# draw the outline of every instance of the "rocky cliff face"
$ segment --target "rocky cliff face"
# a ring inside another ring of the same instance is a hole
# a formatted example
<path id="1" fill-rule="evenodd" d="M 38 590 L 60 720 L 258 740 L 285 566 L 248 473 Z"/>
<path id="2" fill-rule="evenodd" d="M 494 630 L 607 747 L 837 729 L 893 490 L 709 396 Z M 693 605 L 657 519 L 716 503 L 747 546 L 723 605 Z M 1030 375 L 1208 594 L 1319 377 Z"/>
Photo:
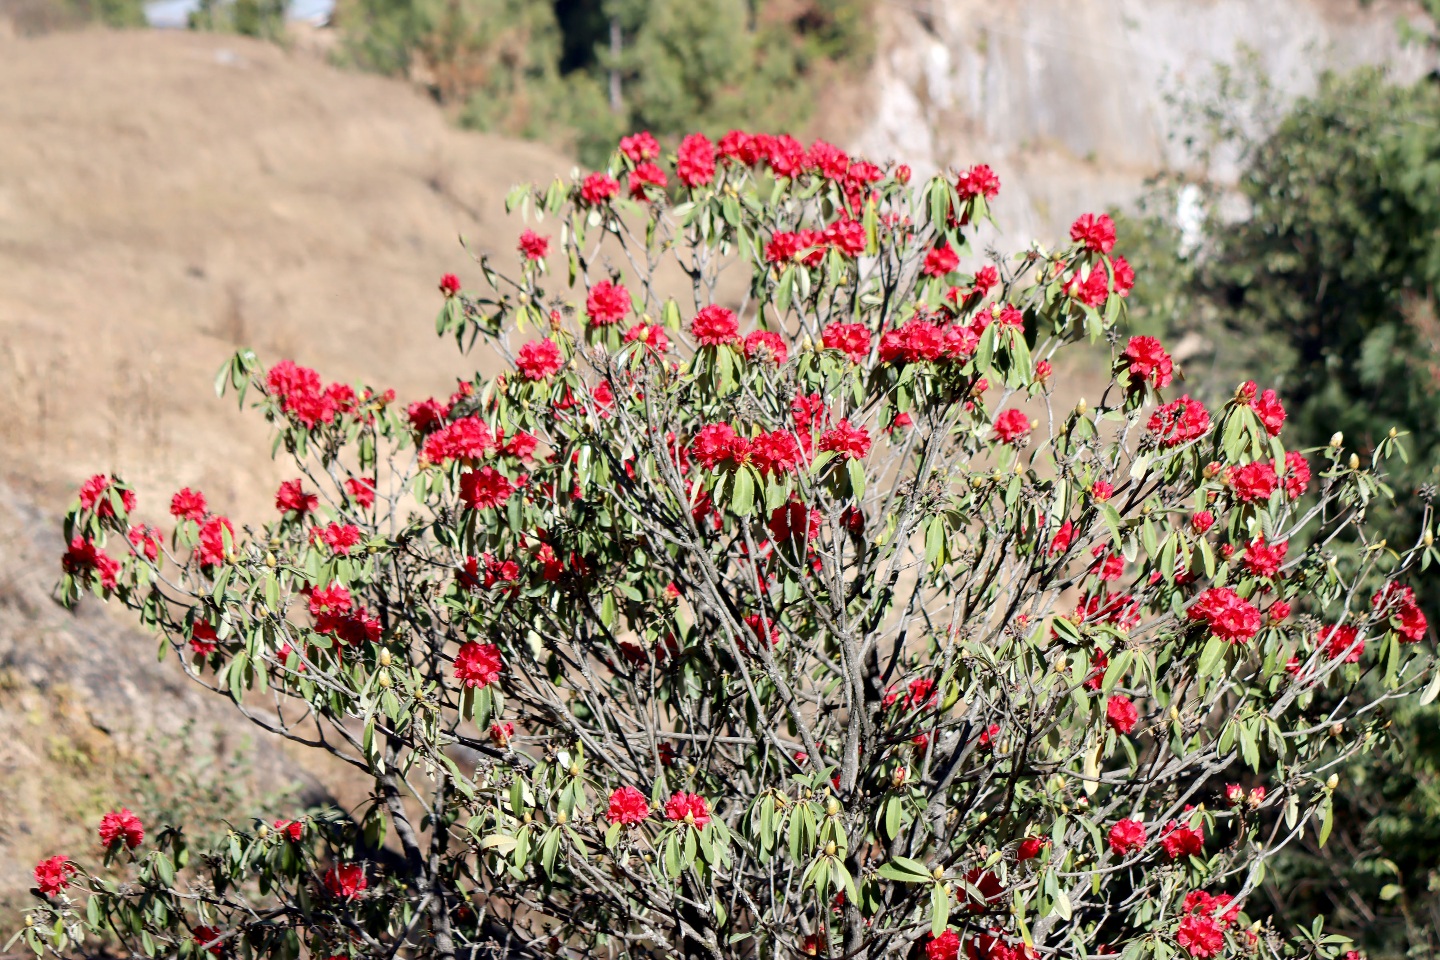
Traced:
<path id="1" fill-rule="evenodd" d="M 913 0 L 882 5 L 880 51 L 872 78 L 873 114 L 854 144 L 856 151 L 875 157 L 902 157 L 933 169 L 988 161 L 1003 178 L 1003 225 L 1018 236 L 1053 238 L 1080 211 L 1131 200 L 1147 177 L 1168 165 L 1183 168 L 1192 161 L 1174 134 L 1182 128 L 1185 99 L 1212 82 L 1218 66 L 1252 62 L 1283 99 L 1309 92 L 1322 71 L 1385 63 L 1398 79 L 1413 79 L 1436 66 L 1433 52 L 1401 43 L 1398 21 L 1423 19 L 1412 3 L 1380 0 L 1048 0 Z"/>

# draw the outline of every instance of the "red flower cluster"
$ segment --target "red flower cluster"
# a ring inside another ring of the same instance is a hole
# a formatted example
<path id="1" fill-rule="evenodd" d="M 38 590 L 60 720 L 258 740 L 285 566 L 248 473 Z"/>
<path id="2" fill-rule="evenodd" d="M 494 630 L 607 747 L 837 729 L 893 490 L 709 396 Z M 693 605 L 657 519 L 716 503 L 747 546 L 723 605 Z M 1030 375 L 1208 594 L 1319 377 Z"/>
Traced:
<path id="1" fill-rule="evenodd" d="M 547 379 L 558 371 L 563 363 L 559 346 L 552 339 L 546 338 L 541 340 L 527 342 L 520 347 L 516 356 L 516 367 L 525 379 L 535 381 Z"/>
<path id="2" fill-rule="evenodd" d="M 367 879 L 362 865 L 351 863 L 337 863 L 325 874 L 324 883 L 327 889 L 333 896 L 343 899 L 352 899 L 367 888 Z"/>
<path id="3" fill-rule="evenodd" d="M 142 823 L 136 815 L 125 807 L 117 811 L 112 811 L 104 814 L 99 824 L 98 833 L 101 844 L 108 848 L 122 842 L 129 849 L 134 849 L 142 843 L 145 835 Z"/>
<path id="4" fill-rule="evenodd" d="M 218 635 L 216 628 L 206 620 L 197 620 L 191 624 L 190 632 L 189 645 L 193 653 L 200 657 L 207 657 L 217 649 Z"/>
<path id="5" fill-rule="evenodd" d="M 657 324 L 646 324 L 642 322 L 636 324 L 627 330 L 623 340 L 627 343 L 640 341 L 658 353 L 665 353 L 669 348 L 669 342 L 663 327 Z"/>
<path id="6" fill-rule="evenodd" d="M 1138 720 L 1138 710 L 1130 699 L 1126 696 L 1117 694 L 1111 697 L 1107 703 L 1106 710 L 1106 716 L 1109 726 L 1118 734 L 1126 735 L 1132 732 Z"/>
<path id="7" fill-rule="evenodd" d="M 1252 574 L 1259 577 L 1272 578 L 1277 575 L 1287 553 L 1288 541 L 1281 541 L 1274 543 L 1268 542 L 1261 536 L 1256 538 L 1247 545 L 1241 561 L 1245 569 Z"/>
<path id="8" fill-rule="evenodd" d="M 698 830 L 709 824 L 710 813 L 707 801 L 700 795 L 677 790 L 667 801 L 664 810 L 665 817 L 672 821 L 684 821 L 691 824 Z"/>
<path id="9" fill-rule="evenodd" d="M 318 495 L 304 492 L 301 478 L 297 478 L 282 482 L 277 490 L 275 498 L 275 508 L 282 513 L 303 514 L 314 510 L 318 505 Z"/>
<path id="10" fill-rule="evenodd" d="M 439 465 L 453 460 L 464 461 L 473 461 L 481 459 L 495 442 L 489 429 L 479 417 L 469 416 L 454 421 L 439 428 L 426 439 L 422 449 L 422 456 L 428 462 Z"/>
<path id="11" fill-rule="evenodd" d="M 694 188 L 712 182 L 715 172 L 715 150 L 711 141 L 702 134 L 695 133 L 685 136 L 678 149 L 676 171 L 678 179 L 687 186 Z"/>
<path id="12" fill-rule="evenodd" d="M 459 495 L 462 502 L 472 510 L 494 509 L 502 505 L 515 493 L 516 486 L 508 477 L 488 465 L 462 474 L 460 478 Z"/>
<path id="13" fill-rule="evenodd" d="M 859 460 L 868 456 L 872 441 L 867 431 L 863 428 L 853 426 L 848 419 L 842 419 L 833 427 L 821 435 L 819 443 L 820 450 L 833 452 L 842 457 Z"/>
<path id="14" fill-rule="evenodd" d="M 825 348 L 838 350 L 845 354 L 855 363 L 862 363 L 870 351 L 871 343 L 871 335 L 869 329 L 862 323 L 831 323 L 822 330 L 822 343 Z"/>
<path id="15" fill-rule="evenodd" d="M 185 487 L 173 495 L 169 508 L 171 515 L 177 518 L 198 522 L 204 520 L 208 512 L 206 500 L 204 493 Z"/>
<path id="16" fill-rule="evenodd" d="M 1070 236 L 1072 240 L 1083 245 L 1089 252 L 1108 254 L 1114 247 L 1116 236 L 1113 220 L 1106 214 L 1085 213 L 1075 220 L 1070 229 Z"/>
<path id="17" fill-rule="evenodd" d="M 486 686 L 498 680 L 503 664 L 498 646 L 468 640 L 457 651 L 454 662 L 455 675 L 464 687 L 471 688 Z"/>
<path id="18" fill-rule="evenodd" d="M 757 330 L 748 333 L 743 342 L 743 352 L 747 360 L 766 360 L 778 365 L 784 364 L 788 356 L 788 347 L 784 340 L 777 334 L 771 331 Z"/>
<path id="19" fill-rule="evenodd" d="M 532 230 L 527 229 L 520 235 L 517 246 L 520 253 L 530 260 L 542 260 L 548 255 L 550 238 L 539 234 Z"/>
<path id="20" fill-rule="evenodd" d="M 582 182 L 579 194 L 580 202 L 584 205 L 593 207 L 598 206 L 614 198 L 619 193 L 619 183 L 612 175 L 596 172 L 588 175 Z"/>
<path id="21" fill-rule="evenodd" d="M 1173 380 L 1173 364 L 1170 355 L 1166 352 L 1158 339 L 1147 336 L 1135 336 L 1130 339 L 1123 354 L 1129 374 L 1133 382 L 1138 384 L 1147 380 L 1151 382 L 1155 389 L 1162 389 Z"/>
<path id="22" fill-rule="evenodd" d="M 1278 487 L 1280 482 L 1274 464 L 1268 461 L 1255 461 L 1236 467 L 1232 467 L 1227 470 L 1226 479 L 1237 499 L 1243 502 L 1251 502 L 1268 500 Z"/>
<path id="23" fill-rule="evenodd" d="M 317 539 L 325 544 L 335 555 L 344 556 L 349 556 L 351 551 L 361 543 L 362 538 L 361 531 L 355 525 L 332 522 L 324 527 L 316 529 L 312 534 L 312 539 Z"/>
<path id="24" fill-rule="evenodd" d="M 1391 582 L 1386 585 L 1372 596 L 1372 608 L 1378 612 L 1386 613 L 1400 636 L 1402 642 L 1417 642 L 1424 639 L 1428 628 L 1428 622 L 1424 614 L 1419 608 L 1412 588 Z"/>
<path id="25" fill-rule="evenodd" d="M 374 505 L 376 493 L 374 481 L 367 478 L 352 478 L 345 479 L 343 486 L 351 500 L 359 509 L 369 509 Z"/>
<path id="26" fill-rule="evenodd" d="M 738 340 L 738 323 L 735 313 L 725 308 L 712 304 L 701 309 L 691 321 L 691 331 L 700 345 L 718 346 L 733 343 Z"/>
<path id="27" fill-rule="evenodd" d="M 1108 844 L 1111 850 L 1118 856 L 1124 856 L 1143 848 L 1146 841 L 1146 832 L 1143 823 L 1133 819 L 1125 818 L 1114 824 L 1108 834 Z"/>
<path id="28" fill-rule="evenodd" d="M 1270 436 L 1279 436 L 1286 418 L 1286 412 L 1275 391 L 1271 389 L 1267 389 L 1257 397 L 1257 386 L 1254 381 L 1248 381 L 1240 387 L 1240 394 L 1247 399 L 1250 406 Z"/>
<path id="29" fill-rule="evenodd" d="M 657 159 L 660 155 L 660 145 L 654 136 L 648 131 L 643 131 L 622 137 L 619 142 L 619 151 L 634 163 Z"/>
<path id="30" fill-rule="evenodd" d="M 1190 620 L 1206 622 L 1211 633 L 1232 644 L 1246 643 L 1258 632 L 1262 624 L 1262 618 L 1258 609 L 1228 588 L 1220 587 L 1207 589 L 1196 600 L 1186 613 Z"/>
<path id="31" fill-rule="evenodd" d="M 1153 412 L 1147 424 L 1147 429 L 1156 436 L 1163 448 L 1171 448 L 1200 438 L 1210 430 L 1211 422 L 1208 412 L 1202 404 L 1186 395 L 1180 399 L 1161 406 Z"/>
<path id="32" fill-rule="evenodd" d="M 987 202 L 997 197 L 1001 184 L 999 178 L 990 166 L 979 163 L 960 174 L 955 185 L 958 196 L 963 201 L 983 196 Z"/>
<path id="33" fill-rule="evenodd" d="M 1311 480 L 1311 472 L 1309 464 L 1303 455 L 1294 451 L 1286 453 L 1285 462 L 1285 472 L 1282 481 L 1287 497 L 1293 500 L 1303 495 Z"/>
<path id="34" fill-rule="evenodd" d="M 1172 820 L 1167 823 L 1160 839 L 1161 845 L 1165 852 L 1172 860 L 1190 856 L 1199 856 L 1204 850 L 1204 836 L 1201 828 L 1193 828 Z"/>
<path id="35" fill-rule="evenodd" d="M 927 276 L 934 277 L 943 277 L 954 271 L 959 266 L 959 257 L 947 243 L 943 242 L 940 245 L 928 251 L 925 256 L 922 266 L 922 273 Z"/>
<path id="36" fill-rule="evenodd" d="M 628 290 L 622 285 L 615 284 L 608 280 L 599 280 L 590 290 L 587 296 L 585 311 L 591 324 L 597 326 L 606 326 L 620 322 L 631 309 L 632 301 Z"/>
<path id="37" fill-rule="evenodd" d="M 283 412 L 308 429 L 333 422 L 337 416 L 353 411 L 357 400 L 354 390 L 345 384 L 332 383 L 324 387 L 318 374 L 312 369 L 298 366 L 289 360 L 282 360 L 269 370 L 266 379 L 266 389 L 278 402 Z"/>
<path id="38" fill-rule="evenodd" d="M 67 888 L 78 871 L 65 855 L 58 855 L 42 861 L 35 866 L 33 873 L 36 885 L 44 896 L 54 896 Z"/>
<path id="39" fill-rule="evenodd" d="M 109 556 L 88 537 L 75 536 L 62 558 L 62 566 L 65 572 L 76 577 L 85 577 L 93 573 L 97 574 L 103 588 L 114 590 L 118 584 L 117 578 L 121 568 L 120 563 Z"/>
<path id="40" fill-rule="evenodd" d="M 1317 648 L 1323 648 L 1327 657 L 1333 659 L 1343 656 L 1345 663 L 1358 663 L 1363 655 L 1365 644 L 1364 640 L 1358 637 L 1358 631 L 1356 627 L 1348 625 L 1327 625 L 1320 629 L 1316 638 Z"/>
<path id="41" fill-rule="evenodd" d="M 1012 408 L 1003 411 L 996 416 L 993 426 L 993 439 L 1006 444 L 1018 445 L 1028 436 L 1031 431 L 1030 419 L 1020 410 Z"/>
<path id="42" fill-rule="evenodd" d="M 623 786 L 613 791 L 610 796 L 606 818 L 612 824 L 621 824 L 630 825 L 642 822 L 649 816 L 650 809 L 645 795 L 633 786 Z"/>
<path id="43" fill-rule="evenodd" d="M 225 561 L 227 540 L 232 547 L 234 543 L 234 528 L 226 517 L 214 516 L 207 519 L 200 527 L 197 545 L 194 556 L 202 566 L 212 567 L 220 565 Z"/>
<path id="44" fill-rule="evenodd" d="M 80 505 L 83 510 L 93 512 L 96 517 L 106 518 L 115 516 L 114 507 L 108 495 L 113 485 L 118 490 L 123 510 L 127 514 L 135 509 L 136 497 L 133 491 L 127 488 L 118 487 L 114 477 L 98 474 L 85 481 L 80 488 L 79 495 Z"/>

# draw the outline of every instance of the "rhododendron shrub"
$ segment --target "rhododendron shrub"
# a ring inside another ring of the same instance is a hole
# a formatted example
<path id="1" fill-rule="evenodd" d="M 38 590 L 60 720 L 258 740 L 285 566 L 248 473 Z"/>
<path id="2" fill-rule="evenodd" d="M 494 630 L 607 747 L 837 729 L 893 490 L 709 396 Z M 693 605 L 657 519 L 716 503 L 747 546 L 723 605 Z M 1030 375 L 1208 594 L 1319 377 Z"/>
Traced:
<path id="1" fill-rule="evenodd" d="M 1132 276 L 1105 215 L 1080 216 L 1065 243 L 980 262 L 968 241 L 1001 187 L 986 166 L 928 182 L 795 139 L 732 133 L 719 144 L 688 137 L 677 158 L 628 142 L 608 170 L 509 197 L 526 230 L 464 285 L 447 276 L 437 326 L 495 372 L 410 402 L 241 353 L 219 379 L 271 420 L 286 467 L 274 515 L 233 522 L 198 490 L 174 495 L 171 526 L 115 477 L 93 479 L 67 519 L 63 597 L 91 592 L 132 609 L 190 673 L 263 728 L 339 758 L 374 783 L 369 802 L 348 817 L 247 824 L 238 810 L 227 843 L 194 857 L 173 826 L 107 823 L 105 850 L 61 851 L 35 868 L 41 899 L 25 937 L 42 952 L 103 932 L 136 953 L 311 956 L 837 957 L 1338 956 L 1344 944 L 1315 929 L 1271 930 L 1245 912 L 1271 856 L 1298 837 L 1329 834 L 1335 769 L 1384 737 L 1386 701 L 1434 696 L 1426 619 L 1406 581 L 1438 558 L 1428 532 L 1403 545 L 1367 539 L 1366 507 L 1389 494 L 1379 473 L 1399 442 L 1389 438 L 1363 460 L 1343 447 L 1288 449 L 1281 399 L 1247 384 L 1216 409 L 1168 390 L 1179 373 L 1160 341 L 1121 334 Z M 1072 346 L 1113 378 L 1092 403 L 1067 394 L 1058 352 Z M 642 164 L 661 163 L 670 192 L 625 190 Z"/>

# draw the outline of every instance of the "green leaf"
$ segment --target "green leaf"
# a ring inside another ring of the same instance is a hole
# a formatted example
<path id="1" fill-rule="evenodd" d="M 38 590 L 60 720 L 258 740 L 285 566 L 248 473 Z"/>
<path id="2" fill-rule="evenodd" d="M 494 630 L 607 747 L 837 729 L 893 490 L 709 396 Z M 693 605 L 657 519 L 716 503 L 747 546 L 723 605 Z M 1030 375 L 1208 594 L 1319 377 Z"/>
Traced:
<path id="1" fill-rule="evenodd" d="M 750 470 L 742 467 L 734 475 L 729 503 L 730 509 L 738 515 L 747 516 L 753 512 L 755 487 L 753 477 Z"/>
<path id="2" fill-rule="evenodd" d="M 886 878 L 906 883 L 917 883 L 930 882 L 933 878 L 923 864 L 909 858 L 898 856 L 878 867 L 878 872 Z"/>
<path id="3" fill-rule="evenodd" d="M 936 882 L 931 886 L 931 937 L 939 937 L 945 929 L 948 923 L 951 896 L 943 883 Z"/>
<path id="4" fill-rule="evenodd" d="M 1218 673 L 1217 666 L 1223 663 L 1226 642 L 1212 633 L 1202 651 L 1197 666 L 1197 676 L 1205 677 Z"/>

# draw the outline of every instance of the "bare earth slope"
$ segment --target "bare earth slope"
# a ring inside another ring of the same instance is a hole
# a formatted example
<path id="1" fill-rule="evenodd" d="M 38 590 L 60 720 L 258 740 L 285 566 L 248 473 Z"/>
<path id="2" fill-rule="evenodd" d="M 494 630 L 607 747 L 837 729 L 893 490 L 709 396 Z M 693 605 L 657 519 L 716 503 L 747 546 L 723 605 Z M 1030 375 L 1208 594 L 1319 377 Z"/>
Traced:
<path id="1" fill-rule="evenodd" d="M 79 479 L 110 469 L 137 485 L 145 518 L 163 520 L 168 494 L 182 484 L 203 488 L 216 507 L 239 516 L 265 516 L 283 469 L 268 459 L 264 424 L 212 395 L 213 373 L 236 347 L 253 346 L 268 362 L 287 355 L 331 378 L 395 387 L 403 401 L 450 390 L 465 364 L 432 333 L 438 274 L 471 266 L 455 238 L 463 232 L 478 249 L 509 247 L 520 227 L 503 221 L 502 196 L 512 183 L 564 173 L 571 164 L 545 149 L 456 131 L 431 104 L 400 83 L 334 71 L 315 61 L 243 39 L 183 33 L 91 33 L 0 41 L 0 652 L 0 943 L 37 858 L 63 851 L 95 862 L 94 821 L 117 801 L 137 802 L 116 777 L 146 763 L 146 730 L 176 731 L 187 717 L 199 721 L 187 754 L 227 764 L 250 729 L 154 658 L 155 641 L 133 632 L 93 603 L 72 617 L 48 601 L 61 547 L 56 525 Z M 304 776 L 276 745 L 258 742 L 252 780 L 261 793 Z"/>
<path id="2" fill-rule="evenodd" d="M 438 109 L 403 85 L 377 77 L 343 73 L 268 45 L 201 33 L 96 32 L 0 42 L 0 398 L 6 454 L 0 473 L 54 509 L 78 476 L 111 467 L 155 497 L 182 484 L 202 484 L 213 501 L 232 508 L 259 507 L 279 476 L 264 457 L 263 428 L 214 399 L 209 383 L 234 348 L 251 345 L 269 362 L 287 355 L 333 379 L 369 378 L 408 399 L 451 388 L 462 367 L 452 347 L 432 335 L 437 276 L 448 269 L 465 276 L 468 258 L 455 239 L 461 232 L 478 247 L 509 246 L 520 227 L 503 221 L 502 195 L 515 181 L 553 177 L 570 164 L 541 147 L 461 132 L 447 125 Z"/>

